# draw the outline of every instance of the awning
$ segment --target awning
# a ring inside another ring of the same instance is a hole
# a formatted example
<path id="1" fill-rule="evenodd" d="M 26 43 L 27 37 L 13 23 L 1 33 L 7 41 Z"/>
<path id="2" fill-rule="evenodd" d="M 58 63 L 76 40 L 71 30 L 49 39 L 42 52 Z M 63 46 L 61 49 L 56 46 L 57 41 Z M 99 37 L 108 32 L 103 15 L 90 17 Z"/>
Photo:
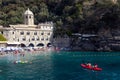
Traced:
<path id="1" fill-rule="evenodd" d="M 7 44 L 22 44 L 19 42 L 7 42 Z"/>
<path id="2" fill-rule="evenodd" d="M 7 43 L 7 41 L 0 41 L 1 44 Z"/>

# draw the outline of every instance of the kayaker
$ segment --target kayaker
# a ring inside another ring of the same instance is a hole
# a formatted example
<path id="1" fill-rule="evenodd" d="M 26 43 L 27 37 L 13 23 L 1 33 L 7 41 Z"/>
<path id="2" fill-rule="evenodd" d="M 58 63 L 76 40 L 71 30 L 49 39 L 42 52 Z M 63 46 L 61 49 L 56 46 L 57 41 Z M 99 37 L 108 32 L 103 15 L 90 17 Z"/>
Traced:
<path id="1" fill-rule="evenodd" d="M 93 68 L 97 68 L 98 66 L 96 63 L 93 67 Z"/>
<path id="2" fill-rule="evenodd" d="M 91 63 L 89 63 L 85 64 L 89 67 L 91 67 Z"/>
<path id="3" fill-rule="evenodd" d="M 94 66 L 95 68 L 99 66 L 97 65 L 96 63 Z"/>

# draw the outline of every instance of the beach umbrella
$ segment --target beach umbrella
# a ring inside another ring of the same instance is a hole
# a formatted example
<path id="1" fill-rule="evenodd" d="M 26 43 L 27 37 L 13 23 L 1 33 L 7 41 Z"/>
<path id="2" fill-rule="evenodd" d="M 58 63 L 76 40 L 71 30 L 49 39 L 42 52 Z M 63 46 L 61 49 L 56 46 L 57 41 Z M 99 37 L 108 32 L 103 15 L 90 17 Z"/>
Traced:
<path id="1" fill-rule="evenodd" d="M 9 47 L 5 48 L 8 50 L 11 50 L 11 48 Z"/>

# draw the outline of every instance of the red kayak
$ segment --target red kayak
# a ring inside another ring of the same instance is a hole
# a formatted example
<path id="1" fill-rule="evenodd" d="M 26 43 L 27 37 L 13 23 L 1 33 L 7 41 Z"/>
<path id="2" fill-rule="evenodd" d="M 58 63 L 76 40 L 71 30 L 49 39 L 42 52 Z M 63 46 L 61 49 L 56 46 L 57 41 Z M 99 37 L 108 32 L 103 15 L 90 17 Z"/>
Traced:
<path id="1" fill-rule="evenodd" d="M 89 66 L 85 64 L 81 64 L 82 67 L 88 69 L 97 71 L 101 71 L 102 69 L 102 68 Z"/>

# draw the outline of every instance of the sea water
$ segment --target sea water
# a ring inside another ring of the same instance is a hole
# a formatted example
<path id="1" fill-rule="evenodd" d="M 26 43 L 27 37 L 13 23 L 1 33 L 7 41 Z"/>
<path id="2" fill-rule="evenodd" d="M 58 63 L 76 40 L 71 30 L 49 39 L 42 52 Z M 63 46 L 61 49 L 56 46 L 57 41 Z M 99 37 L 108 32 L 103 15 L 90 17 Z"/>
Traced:
<path id="1" fill-rule="evenodd" d="M 32 55 L 25 55 L 22 59 L 21 57 L 15 58 L 16 57 L 12 55 L 10 56 L 0 57 L 0 80 L 120 80 L 120 53 L 118 52 L 53 52 L 49 53 L 47 52 L 43 52 L 45 53 L 41 53 Z M 97 65 L 104 70 L 101 71 L 94 71 L 82 68 L 80 65 L 80 64 L 89 62 L 92 64 L 99 64 Z M 28 62 L 29 63 L 25 63 L 17 64 L 13 63 L 14 59 L 15 61 L 16 59 L 27 60 Z"/>

